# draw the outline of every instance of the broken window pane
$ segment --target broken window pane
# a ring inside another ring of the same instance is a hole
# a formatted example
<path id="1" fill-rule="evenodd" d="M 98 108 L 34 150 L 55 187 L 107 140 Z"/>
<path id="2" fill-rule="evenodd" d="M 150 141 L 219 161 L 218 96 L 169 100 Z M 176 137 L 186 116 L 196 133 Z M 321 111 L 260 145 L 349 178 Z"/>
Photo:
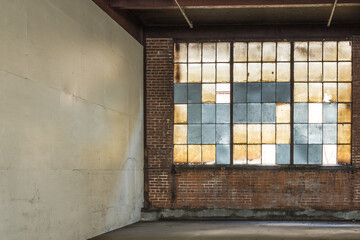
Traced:
<path id="1" fill-rule="evenodd" d="M 236 42 L 235 44 L 234 42 L 234 61 L 237 62 L 246 62 L 247 60 L 247 43 L 240 42 Z"/>
<path id="2" fill-rule="evenodd" d="M 224 84 L 216 84 L 216 103 L 230 103 L 230 84 L 226 83 Z"/>
<path id="3" fill-rule="evenodd" d="M 337 163 L 337 145 L 323 145 L 323 165 L 336 165 Z"/>
<path id="4" fill-rule="evenodd" d="M 203 124 L 202 127 L 202 144 L 215 144 L 215 124 Z"/>
<path id="5" fill-rule="evenodd" d="M 289 82 L 290 80 L 290 63 L 277 63 L 277 74 L 276 81 L 279 82 Z"/>
<path id="6" fill-rule="evenodd" d="M 233 148 L 233 163 L 236 164 L 246 164 L 247 156 L 247 145 L 234 145 Z"/>
<path id="7" fill-rule="evenodd" d="M 247 95 L 247 102 L 261 102 L 261 83 L 248 83 L 247 86 L 248 86 Z"/>
<path id="8" fill-rule="evenodd" d="M 306 83 L 294 83 L 294 102 L 307 102 L 308 100 L 308 84 Z"/>
<path id="9" fill-rule="evenodd" d="M 324 103 L 323 106 L 323 123 L 337 123 L 337 104 L 335 103 Z"/>
<path id="10" fill-rule="evenodd" d="M 309 81 L 318 82 L 322 81 L 322 63 L 320 62 L 310 62 L 309 65 Z"/>
<path id="11" fill-rule="evenodd" d="M 324 61 L 336 61 L 337 59 L 337 42 L 335 41 L 326 41 L 328 42 L 324 42 L 323 51 Z"/>
<path id="12" fill-rule="evenodd" d="M 337 142 L 337 124 L 324 124 L 323 127 L 323 143 L 326 144 L 336 144 Z"/>
<path id="13" fill-rule="evenodd" d="M 235 143 L 239 143 L 239 144 L 243 143 L 247 143 L 247 125 L 245 124 L 234 124 L 233 129 L 233 142 Z"/>
<path id="14" fill-rule="evenodd" d="M 307 55 L 308 57 L 308 43 L 306 42 L 295 42 L 294 45 L 294 60 L 297 61 L 306 61 L 308 60 Z"/>
<path id="15" fill-rule="evenodd" d="M 351 104 L 347 104 L 339 103 L 338 106 L 338 122 L 341 123 L 351 123 Z"/>
<path id="16" fill-rule="evenodd" d="M 250 144 L 254 144 L 261 143 L 261 124 L 248 124 L 248 135 L 247 133 L 248 139 L 248 143 Z"/>
<path id="17" fill-rule="evenodd" d="M 174 67 L 174 82 L 177 83 L 186 83 L 187 81 L 187 64 L 175 64 Z"/>
<path id="18" fill-rule="evenodd" d="M 265 144 L 275 144 L 275 124 L 263 124 L 262 127 L 262 143 Z"/>
<path id="19" fill-rule="evenodd" d="M 261 104 L 259 103 L 252 103 L 248 104 L 248 109 L 247 107 L 248 112 L 247 117 L 248 115 L 248 122 L 251 123 L 261 123 Z"/>
<path id="20" fill-rule="evenodd" d="M 324 68 L 324 75 L 323 80 L 326 82 L 332 81 L 335 82 L 337 81 L 337 63 L 335 62 L 324 62 L 323 66 Z"/>
<path id="21" fill-rule="evenodd" d="M 275 165 L 276 163 L 276 150 L 275 145 L 262 145 L 262 164 L 265 165 Z"/>
<path id="22" fill-rule="evenodd" d="M 288 42 L 278 42 L 277 45 L 277 61 L 290 61 L 290 43 Z"/>
<path id="23" fill-rule="evenodd" d="M 233 104 L 233 122 L 236 123 L 246 123 L 247 121 L 247 115 L 246 104 Z"/>
<path id="24" fill-rule="evenodd" d="M 277 104 L 276 105 L 276 123 L 290 123 L 290 104 L 279 103 Z"/>
<path id="25" fill-rule="evenodd" d="M 216 145 L 216 163 L 219 164 L 230 164 L 230 146 L 228 145 Z"/>
<path id="26" fill-rule="evenodd" d="M 276 83 L 276 102 L 281 103 L 282 101 L 282 103 L 286 102 L 290 102 L 290 83 Z"/>
<path id="27" fill-rule="evenodd" d="M 322 138 L 323 140 L 322 133 L 322 125 L 320 124 L 309 124 L 309 144 L 322 144 Z"/>
<path id="28" fill-rule="evenodd" d="M 203 43 L 203 58 L 203 62 L 215 62 L 215 43 Z"/>
<path id="29" fill-rule="evenodd" d="M 276 164 L 290 164 L 290 145 L 286 144 L 277 144 L 276 147 Z"/>
<path id="30" fill-rule="evenodd" d="M 189 64 L 188 67 L 188 82 L 191 83 L 200 83 L 201 81 L 201 64 Z"/>
<path id="31" fill-rule="evenodd" d="M 202 103 L 215 103 L 215 84 L 202 84 Z"/>
<path id="32" fill-rule="evenodd" d="M 185 43 L 176 43 L 174 46 L 174 62 L 187 62 L 187 44 Z"/>
<path id="33" fill-rule="evenodd" d="M 215 104 L 202 104 L 202 123 L 215 123 Z"/>
<path id="34" fill-rule="evenodd" d="M 188 104 L 188 123 L 201 123 L 202 113 L 202 105 L 200 104 Z"/>
<path id="35" fill-rule="evenodd" d="M 276 105 L 273 103 L 265 103 L 263 104 L 262 105 L 262 110 L 261 108 L 262 114 L 262 122 L 265 123 L 275 123 L 276 109 Z"/>
<path id="36" fill-rule="evenodd" d="M 217 63 L 217 82 L 222 82 L 222 83 L 226 82 L 230 82 L 230 64 L 223 63 L 219 63 L 218 65 Z"/>
<path id="37" fill-rule="evenodd" d="M 230 104 L 216 104 L 216 123 L 230 123 Z"/>
<path id="38" fill-rule="evenodd" d="M 246 102 L 247 96 L 246 90 L 247 84 L 245 83 L 233 83 L 233 101 L 236 103 L 241 103 Z"/>
<path id="39" fill-rule="evenodd" d="M 201 44 L 199 43 L 189 43 L 188 48 L 188 56 L 189 62 L 201 62 Z"/>
<path id="40" fill-rule="evenodd" d="M 338 60 L 341 61 L 351 61 L 352 57 L 352 53 L 351 55 L 352 49 L 351 42 L 349 41 L 340 41 L 338 44 Z"/>
<path id="41" fill-rule="evenodd" d="M 338 83 L 338 102 L 351 102 L 351 83 Z"/>
<path id="42" fill-rule="evenodd" d="M 187 145 L 174 145 L 174 162 L 177 163 L 187 163 Z"/>
<path id="43" fill-rule="evenodd" d="M 175 104 L 174 111 L 174 123 L 187 123 L 187 105 L 185 104 Z"/>
<path id="44" fill-rule="evenodd" d="M 338 63 L 338 81 L 342 82 L 343 81 L 349 81 L 349 83 L 352 79 L 352 71 L 351 62 L 342 62 Z"/>
<path id="45" fill-rule="evenodd" d="M 308 163 L 311 164 L 316 164 L 320 165 L 322 162 L 322 145 L 315 145 L 313 144 L 308 146 Z"/>
<path id="46" fill-rule="evenodd" d="M 323 84 L 324 88 L 324 93 L 323 102 L 336 102 L 337 100 L 337 84 L 335 83 L 325 83 Z"/>
<path id="47" fill-rule="evenodd" d="M 263 45 L 263 56 L 262 58 L 263 62 L 271 62 L 275 61 L 276 53 L 276 43 L 274 42 L 264 42 Z"/>
<path id="48" fill-rule="evenodd" d="M 203 164 L 214 164 L 215 162 L 215 145 L 202 145 L 202 160 Z"/>
<path id="49" fill-rule="evenodd" d="M 261 99 L 262 97 L 262 102 L 267 103 L 275 103 L 276 89 L 276 84 L 274 83 L 262 83 L 262 92 Z"/>
<path id="50" fill-rule="evenodd" d="M 319 42 L 309 42 L 309 61 L 322 61 L 322 42 L 318 41 Z"/>
<path id="51" fill-rule="evenodd" d="M 307 67 L 308 69 L 308 64 L 305 62 L 297 62 L 299 63 L 294 63 L 294 81 L 298 81 L 306 82 L 308 79 L 308 72 Z"/>
<path id="52" fill-rule="evenodd" d="M 246 82 L 247 80 L 247 64 L 245 63 L 234 63 L 234 77 L 233 75 L 234 82 Z"/>
<path id="53" fill-rule="evenodd" d="M 248 145 L 248 164 L 261 164 L 261 145 Z"/>
<path id="54" fill-rule="evenodd" d="M 201 124 L 189 124 L 188 127 L 188 144 L 201 144 L 201 139 L 202 135 Z"/>
<path id="55" fill-rule="evenodd" d="M 248 61 L 253 62 L 257 62 L 261 61 L 261 43 L 259 42 L 250 42 L 248 45 Z"/>
<path id="56" fill-rule="evenodd" d="M 202 82 L 205 83 L 214 83 L 215 81 L 215 64 L 203 64 L 202 77 Z"/>
<path id="57" fill-rule="evenodd" d="M 308 142 L 308 124 L 294 124 L 294 144 L 307 144 Z"/>
<path id="58" fill-rule="evenodd" d="M 217 62 L 229 62 L 230 60 L 230 43 L 217 43 Z"/>
<path id="59" fill-rule="evenodd" d="M 294 164 L 307 164 L 307 159 L 308 155 L 307 151 L 308 151 L 307 147 L 309 146 L 305 145 L 294 145 Z"/>
<path id="60" fill-rule="evenodd" d="M 338 143 L 341 144 L 350 144 L 351 142 L 351 124 L 338 124 Z"/>
<path id="61" fill-rule="evenodd" d="M 174 127 L 174 144 L 187 144 L 187 125 L 183 125 L 175 124 Z"/>
<path id="62" fill-rule="evenodd" d="M 309 83 L 309 102 L 322 102 L 322 84 L 320 83 Z"/>
<path id="63" fill-rule="evenodd" d="M 174 84 L 174 103 L 187 103 L 187 84 Z"/>
<path id="64" fill-rule="evenodd" d="M 263 63 L 262 66 L 262 81 L 265 82 L 274 82 L 275 80 L 275 63 Z"/>
<path id="65" fill-rule="evenodd" d="M 260 82 L 261 78 L 261 63 L 248 63 L 248 81 L 251 82 Z"/>
<path id="66" fill-rule="evenodd" d="M 191 164 L 201 164 L 201 145 L 188 145 L 188 163 Z"/>
<path id="67" fill-rule="evenodd" d="M 308 121 L 308 104 L 306 103 L 294 103 L 294 123 L 307 123 Z"/>
<path id="68" fill-rule="evenodd" d="M 351 161 L 351 145 L 338 145 L 338 152 L 337 157 L 338 163 L 344 163 L 349 164 Z"/>
<path id="69" fill-rule="evenodd" d="M 290 125 L 288 124 L 277 124 L 276 127 L 276 143 L 279 144 L 290 144 Z"/>
<path id="70" fill-rule="evenodd" d="M 309 123 L 322 123 L 322 112 L 323 114 L 322 104 L 320 103 L 310 103 L 309 106 Z"/>
<path id="71" fill-rule="evenodd" d="M 216 124 L 216 144 L 229 144 L 230 142 L 230 124 Z"/>
<path id="72" fill-rule="evenodd" d="M 194 84 L 188 84 L 188 103 L 201 103 L 202 101 L 202 84 L 192 83 Z"/>

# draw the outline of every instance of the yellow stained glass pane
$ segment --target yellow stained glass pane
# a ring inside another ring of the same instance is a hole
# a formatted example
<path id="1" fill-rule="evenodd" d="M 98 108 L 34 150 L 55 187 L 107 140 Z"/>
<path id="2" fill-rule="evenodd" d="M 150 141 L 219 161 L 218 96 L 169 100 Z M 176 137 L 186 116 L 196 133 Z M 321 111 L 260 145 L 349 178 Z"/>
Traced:
<path id="1" fill-rule="evenodd" d="M 247 128 L 246 124 L 234 124 L 233 129 L 233 142 L 236 143 L 247 143 Z"/>
<path id="2" fill-rule="evenodd" d="M 262 81 L 265 82 L 275 82 L 275 63 L 263 63 L 262 66 Z"/>
<path id="3" fill-rule="evenodd" d="M 187 145 L 174 145 L 174 162 L 177 163 L 187 163 Z"/>
<path id="4" fill-rule="evenodd" d="M 339 62 L 338 65 L 338 81 L 343 82 L 341 81 L 346 81 L 350 82 L 352 79 L 352 67 L 351 62 Z"/>
<path id="5" fill-rule="evenodd" d="M 248 164 L 261 164 L 261 145 L 248 145 Z"/>
<path id="6" fill-rule="evenodd" d="M 294 83 L 294 102 L 307 102 L 308 100 L 308 84 L 306 83 Z"/>
<path id="7" fill-rule="evenodd" d="M 187 62 L 187 44 L 185 43 L 176 43 L 174 46 L 174 62 Z"/>
<path id="8" fill-rule="evenodd" d="M 322 102 L 322 83 L 309 83 L 309 101 L 312 102 Z"/>
<path id="9" fill-rule="evenodd" d="M 261 124 L 248 124 L 248 143 L 251 144 L 261 143 Z"/>
<path id="10" fill-rule="evenodd" d="M 335 41 L 326 41 L 328 42 L 324 42 L 323 49 L 323 57 L 324 61 L 336 61 L 337 59 L 337 42 Z"/>
<path id="11" fill-rule="evenodd" d="M 290 63 L 277 63 L 277 74 L 276 78 L 277 82 L 289 82 L 290 80 Z"/>
<path id="12" fill-rule="evenodd" d="M 215 84 L 202 84 L 202 103 L 215 103 L 216 98 L 215 97 Z"/>
<path id="13" fill-rule="evenodd" d="M 322 42 L 318 41 L 316 42 L 309 42 L 309 61 L 322 61 Z"/>
<path id="14" fill-rule="evenodd" d="M 352 57 L 352 45 L 350 41 L 342 41 L 338 42 L 338 60 L 341 61 L 351 61 Z"/>
<path id="15" fill-rule="evenodd" d="M 188 82 L 191 83 L 200 83 L 201 81 L 201 64 L 189 64 L 188 67 Z"/>
<path id="16" fill-rule="evenodd" d="M 338 83 L 338 102 L 351 102 L 351 83 Z"/>
<path id="17" fill-rule="evenodd" d="M 216 159 L 216 149 L 215 145 L 202 145 L 202 160 L 203 164 L 214 164 Z"/>
<path id="18" fill-rule="evenodd" d="M 247 80 L 247 64 L 245 63 L 234 63 L 234 74 L 233 76 L 234 82 L 246 82 Z"/>
<path id="19" fill-rule="evenodd" d="M 276 123 L 289 123 L 290 121 L 290 104 L 284 103 L 277 103 L 276 106 Z"/>
<path id="20" fill-rule="evenodd" d="M 324 91 L 323 89 L 324 94 L 323 98 L 323 102 L 337 102 L 337 84 L 335 83 L 324 83 L 323 85 Z"/>
<path id="21" fill-rule="evenodd" d="M 237 62 L 246 62 L 247 60 L 247 43 L 240 42 L 236 42 L 233 47 L 234 47 L 233 53 L 234 55 L 234 61 Z"/>
<path id="22" fill-rule="evenodd" d="M 214 43 L 203 43 L 203 52 L 202 54 L 203 62 L 215 62 L 215 54 L 216 44 Z"/>
<path id="23" fill-rule="evenodd" d="M 351 143 L 351 124 L 338 124 L 338 143 L 341 144 L 347 144 Z"/>
<path id="24" fill-rule="evenodd" d="M 277 45 L 277 61 L 290 61 L 290 49 L 291 47 L 289 42 L 278 42 Z"/>
<path id="25" fill-rule="evenodd" d="M 325 82 L 329 81 L 333 81 L 333 82 L 337 81 L 337 63 L 335 62 L 324 62 L 323 66 L 324 68 L 323 79 Z"/>
<path id="26" fill-rule="evenodd" d="M 308 59 L 308 42 L 295 42 L 294 45 L 294 60 L 297 61 L 307 61 Z"/>
<path id="27" fill-rule="evenodd" d="M 258 62 L 261 61 L 261 42 L 250 42 L 248 45 L 248 61 Z"/>
<path id="28" fill-rule="evenodd" d="M 317 82 L 321 82 L 322 80 L 322 63 L 320 62 L 310 62 L 309 65 L 309 81 Z"/>
<path id="29" fill-rule="evenodd" d="M 290 144 L 290 125 L 288 124 L 277 124 L 276 127 L 276 144 Z"/>
<path id="30" fill-rule="evenodd" d="M 174 82 L 177 83 L 187 83 L 187 64 L 175 64 L 174 67 Z"/>
<path id="31" fill-rule="evenodd" d="M 233 148 L 233 163 L 236 164 L 246 164 L 247 158 L 247 145 L 234 145 Z"/>
<path id="32" fill-rule="evenodd" d="M 248 82 L 260 82 L 261 78 L 261 63 L 249 63 L 248 66 Z"/>
<path id="33" fill-rule="evenodd" d="M 230 43 L 226 42 L 222 43 L 217 43 L 217 61 L 220 62 L 229 62 L 230 60 Z"/>
<path id="34" fill-rule="evenodd" d="M 187 144 L 187 125 L 183 125 L 175 124 L 174 127 L 174 144 Z"/>
<path id="35" fill-rule="evenodd" d="M 188 163 L 195 164 L 201 164 L 201 145 L 188 145 Z"/>
<path id="36" fill-rule="evenodd" d="M 338 145 L 337 158 L 337 162 L 340 163 L 344 163 L 349 164 L 351 161 L 351 145 Z"/>
<path id="37" fill-rule="evenodd" d="M 296 81 L 307 82 L 308 78 L 308 64 L 305 62 L 296 62 L 298 63 L 294 63 L 294 81 Z"/>
<path id="38" fill-rule="evenodd" d="M 175 104 L 174 109 L 174 123 L 187 123 L 187 104 Z"/>
<path id="39" fill-rule="evenodd" d="M 199 43 L 189 43 L 188 48 L 188 61 L 191 62 L 200 62 L 201 60 L 201 44 Z"/>
<path id="40" fill-rule="evenodd" d="M 275 124 L 263 124 L 262 127 L 262 143 L 267 144 L 275 144 Z"/>
<path id="41" fill-rule="evenodd" d="M 351 123 L 351 104 L 347 104 L 339 103 L 338 106 L 338 122 L 341 123 Z"/>
<path id="42" fill-rule="evenodd" d="M 264 42 L 263 45 L 263 54 L 262 58 L 263 62 L 274 62 L 276 57 L 276 43 L 274 42 Z"/>
<path id="43" fill-rule="evenodd" d="M 202 67 L 203 67 L 202 74 L 202 82 L 205 83 L 214 83 L 215 81 L 215 64 L 203 64 Z"/>
<path id="44" fill-rule="evenodd" d="M 217 65 L 217 82 L 230 82 L 230 64 L 222 63 L 218 64 Z"/>

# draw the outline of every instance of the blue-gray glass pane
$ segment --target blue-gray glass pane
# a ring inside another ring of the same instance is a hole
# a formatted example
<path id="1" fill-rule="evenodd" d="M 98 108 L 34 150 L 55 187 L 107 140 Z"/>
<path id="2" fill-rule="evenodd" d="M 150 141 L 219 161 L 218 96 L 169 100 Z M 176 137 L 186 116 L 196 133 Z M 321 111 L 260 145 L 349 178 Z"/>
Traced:
<path id="1" fill-rule="evenodd" d="M 248 102 L 261 102 L 261 83 L 248 83 L 247 101 Z"/>
<path id="2" fill-rule="evenodd" d="M 215 144 L 215 124 L 202 124 L 202 144 Z"/>
<path id="3" fill-rule="evenodd" d="M 308 157 L 307 150 L 307 146 L 309 145 L 294 145 L 294 164 L 307 164 L 307 155 Z"/>
<path id="4" fill-rule="evenodd" d="M 308 163 L 311 164 L 322 164 L 322 145 L 308 145 Z"/>
<path id="5" fill-rule="evenodd" d="M 174 103 L 187 103 L 187 84 L 174 84 Z"/>
<path id="6" fill-rule="evenodd" d="M 188 124 L 188 134 L 187 132 L 188 140 L 188 144 L 201 144 L 202 133 L 201 132 L 201 124 Z"/>
<path id="7" fill-rule="evenodd" d="M 230 104 L 216 104 L 216 123 L 230 123 Z"/>
<path id="8" fill-rule="evenodd" d="M 290 102 L 290 83 L 276 83 L 276 102 L 280 103 L 284 103 Z"/>
<path id="9" fill-rule="evenodd" d="M 262 106 L 262 122 L 265 123 L 275 123 L 276 119 L 276 104 L 274 103 L 263 103 Z"/>
<path id="10" fill-rule="evenodd" d="M 320 124 L 309 124 L 309 144 L 322 144 L 322 125 Z"/>
<path id="11" fill-rule="evenodd" d="M 201 106 L 202 108 L 201 104 L 188 104 L 188 123 L 201 123 Z"/>
<path id="12" fill-rule="evenodd" d="M 294 124 L 294 144 L 307 144 L 308 142 L 308 124 Z"/>
<path id="13" fill-rule="evenodd" d="M 276 147 L 276 164 L 290 164 L 290 145 L 286 144 L 277 144 Z"/>
<path id="14" fill-rule="evenodd" d="M 261 123 L 261 104 L 259 103 L 249 103 L 248 106 L 247 111 L 248 109 L 248 122 L 251 123 Z"/>
<path id="15" fill-rule="evenodd" d="M 323 123 L 337 123 L 337 103 L 323 103 Z"/>
<path id="16" fill-rule="evenodd" d="M 230 142 L 230 124 L 216 124 L 216 144 L 229 144 Z"/>
<path id="17" fill-rule="evenodd" d="M 246 102 L 246 88 L 247 84 L 245 83 L 234 83 L 233 86 L 233 99 L 234 103 L 242 103 Z"/>
<path id="18" fill-rule="evenodd" d="M 274 103 L 275 101 L 275 95 L 276 97 L 275 90 L 275 83 L 262 83 L 262 102 L 269 103 Z"/>
<path id="19" fill-rule="evenodd" d="M 326 144 L 336 144 L 337 142 L 337 124 L 324 124 L 323 127 L 323 143 Z"/>
<path id="20" fill-rule="evenodd" d="M 219 164 L 230 164 L 230 146 L 228 145 L 216 145 L 216 163 Z"/>
<path id="21" fill-rule="evenodd" d="M 236 123 L 246 123 L 247 121 L 247 115 L 246 104 L 233 104 L 233 122 Z"/>
<path id="22" fill-rule="evenodd" d="M 215 104 L 202 104 L 202 123 L 215 123 Z"/>
<path id="23" fill-rule="evenodd" d="M 202 101 L 202 85 L 200 84 L 188 84 L 188 103 L 201 103 Z"/>
<path id="24" fill-rule="evenodd" d="M 308 104 L 306 103 L 294 103 L 294 123 L 308 123 Z"/>

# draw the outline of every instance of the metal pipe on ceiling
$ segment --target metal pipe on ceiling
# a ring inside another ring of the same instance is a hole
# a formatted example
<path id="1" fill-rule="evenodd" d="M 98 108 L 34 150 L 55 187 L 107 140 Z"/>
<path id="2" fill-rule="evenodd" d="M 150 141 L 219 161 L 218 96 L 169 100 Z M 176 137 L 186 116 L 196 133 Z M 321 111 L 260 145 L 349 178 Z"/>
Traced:
<path id="1" fill-rule="evenodd" d="M 193 28 L 193 24 L 192 23 L 188 18 L 182 7 L 180 5 L 177 0 L 175 0 L 175 2 L 183 15 L 189 25 L 191 29 Z"/>
<path id="2" fill-rule="evenodd" d="M 330 17 L 328 21 L 327 27 L 330 27 L 331 23 L 331 21 L 332 21 L 336 6 L 337 2 L 337 0 L 334 1 L 336 2 L 334 2 Z"/>

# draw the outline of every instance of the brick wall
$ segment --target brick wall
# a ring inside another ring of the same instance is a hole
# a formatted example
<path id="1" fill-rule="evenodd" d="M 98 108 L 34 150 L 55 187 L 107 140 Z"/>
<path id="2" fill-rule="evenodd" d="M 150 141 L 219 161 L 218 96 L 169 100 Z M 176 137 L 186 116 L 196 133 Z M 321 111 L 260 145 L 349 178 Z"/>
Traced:
<path id="1" fill-rule="evenodd" d="M 147 209 L 193 209 L 216 208 L 239 209 L 281 209 L 298 210 L 308 208 L 319 210 L 354 210 L 360 207 L 360 156 L 360 133 L 360 109 L 359 105 L 360 97 L 360 37 L 354 37 L 353 54 L 353 124 L 352 156 L 353 167 L 347 168 L 320 169 L 308 168 L 285 168 L 243 169 L 232 166 L 217 166 L 181 167 L 172 165 L 173 117 L 173 39 L 146 39 L 146 146 L 148 151 L 147 166 L 146 172 L 147 176 L 145 198 L 148 202 Z"/>

